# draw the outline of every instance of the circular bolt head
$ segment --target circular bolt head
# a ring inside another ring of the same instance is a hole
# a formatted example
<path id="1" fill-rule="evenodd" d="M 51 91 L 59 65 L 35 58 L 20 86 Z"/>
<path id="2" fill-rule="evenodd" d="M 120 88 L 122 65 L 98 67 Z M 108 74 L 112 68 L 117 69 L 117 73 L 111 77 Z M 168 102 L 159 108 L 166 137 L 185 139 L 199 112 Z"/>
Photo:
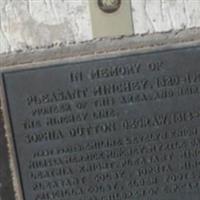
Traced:
<path id="1" fill-rule="evenodd" d="M 120 8 L 121 4 L 121 0 L 98 0 L 98 5 L 101 10 L 106 13 L 112 13 L 116 11 Z"/>

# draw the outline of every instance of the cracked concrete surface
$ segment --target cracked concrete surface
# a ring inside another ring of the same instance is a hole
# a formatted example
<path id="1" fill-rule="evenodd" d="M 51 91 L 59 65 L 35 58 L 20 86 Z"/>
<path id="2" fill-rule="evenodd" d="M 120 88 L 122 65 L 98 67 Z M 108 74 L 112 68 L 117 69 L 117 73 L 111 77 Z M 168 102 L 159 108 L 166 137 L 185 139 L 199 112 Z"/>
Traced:
<path id="1" fill-rule="evenodd" d="M 10 52 L 30 48 L 34 48 L 59 43 L 67 43 L 80 42 L 93 39 L 92 34 L 89 6 L 88 2 L 93 0 L 0 0 L 0 53 Z M 162 32 L 187 28 L 200 27 L 200 0 L 132 0 L 132 9 L 133 23 L 135 34 L 140 34 L 158 32 Z"/>

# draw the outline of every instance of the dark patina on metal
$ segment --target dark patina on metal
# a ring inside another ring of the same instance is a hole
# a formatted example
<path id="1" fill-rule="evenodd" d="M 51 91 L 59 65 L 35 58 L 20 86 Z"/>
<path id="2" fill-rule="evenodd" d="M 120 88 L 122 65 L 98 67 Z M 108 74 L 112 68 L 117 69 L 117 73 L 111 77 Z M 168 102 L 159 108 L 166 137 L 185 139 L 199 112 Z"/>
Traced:
<path id="1" fill-rule="evenodd" d="M 47 200 L 51 199 L 90 200 L 133 200 L 137 199 L 150 200 L 176 200 L 199 200 L 200 192 L 200 166 L 198 161 L 200 144 L 199 140 L 200 132 L 200 47 L 167 50 L 148 53 L 122 56 L 110 58 L 36 68 L 16 70 L 2 73 L 4 86 L 15 147 L 22 186 L 25 200 Z"/>

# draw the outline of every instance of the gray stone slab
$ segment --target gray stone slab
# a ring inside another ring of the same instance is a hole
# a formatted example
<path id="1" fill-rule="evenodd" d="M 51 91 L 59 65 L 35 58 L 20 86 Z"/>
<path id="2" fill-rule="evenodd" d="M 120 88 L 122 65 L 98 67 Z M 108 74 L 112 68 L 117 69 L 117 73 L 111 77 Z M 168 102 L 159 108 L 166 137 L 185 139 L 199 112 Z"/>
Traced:
<path id="1" fill-rule="evenodd" d="M 173 48 L 152 50 L 145 53 L 128 53 L 97 58 L 93 57 L 83 60 L 63 61 L 59 63 L 39 64 L 35 66 L 23 66 L 16 68 L 5 68 L 2 72 L 2 89 L 5 119 L 7 126 L 7 131 L 10 136 L 10 142 L 13 147 L 18 180 L 21 185 L 20 189 L 25 200 L 55 199 L 86 200 L 124 199 L 163 200 L 198 200 L 200 195 L 200 166 L 199 162 L 200 110 L 200 70 L 199 66 L 200 60 L 200 46 Z"/>

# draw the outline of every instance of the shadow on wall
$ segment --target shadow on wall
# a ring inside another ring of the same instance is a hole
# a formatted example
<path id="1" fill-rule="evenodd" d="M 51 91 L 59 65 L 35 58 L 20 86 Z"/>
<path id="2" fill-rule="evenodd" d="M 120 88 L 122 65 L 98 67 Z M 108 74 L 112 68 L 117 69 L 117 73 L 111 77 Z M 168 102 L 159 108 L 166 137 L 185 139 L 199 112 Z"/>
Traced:
<path id="1" fill-rule="evenodd" d="M 1 160 L 0 167 L 0 200 L 13 200 L 15 199 L 14 196 L 13 188 L 11 175 L 8 160 L 8 155 L 7 144 L 5 136 L 5 132 L 3 127 L 2 114 L 0 111 L 0 162 Z"/>

